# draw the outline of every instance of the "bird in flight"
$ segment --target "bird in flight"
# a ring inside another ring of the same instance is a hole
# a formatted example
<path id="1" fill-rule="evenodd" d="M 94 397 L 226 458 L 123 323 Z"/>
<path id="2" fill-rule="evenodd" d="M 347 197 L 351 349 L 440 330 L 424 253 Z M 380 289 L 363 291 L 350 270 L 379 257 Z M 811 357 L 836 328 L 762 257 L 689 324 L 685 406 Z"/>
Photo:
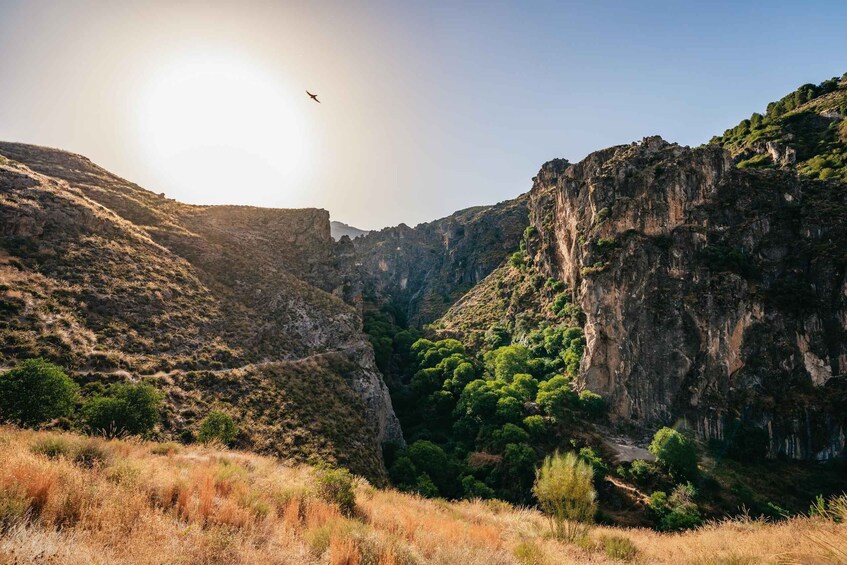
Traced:
<path id="1" fill-rule="evenodd" d="M 319 103 L 320 103 L 316 94 L 313 94 L 306 90 L 307 95 L 316 102 Z"/>

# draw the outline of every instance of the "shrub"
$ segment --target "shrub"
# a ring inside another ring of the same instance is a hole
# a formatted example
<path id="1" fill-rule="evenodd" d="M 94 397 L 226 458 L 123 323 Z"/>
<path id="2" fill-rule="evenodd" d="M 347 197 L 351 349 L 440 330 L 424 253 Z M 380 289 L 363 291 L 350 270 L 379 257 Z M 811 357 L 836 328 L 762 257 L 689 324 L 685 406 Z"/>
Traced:
<path id="1" fill-rule="evenodd" d="M 579 395 L 579 403 L 580 409 L 587 413 L 590 416 L 596 418 L 601 417 L 605 409 L 605 402 L 601 396 L 589 390 L 583 390 Z"/>
<path id="2" fill-rule="evenodd" d="M 630 539 L 620 536 L 602 536 L 601 543 L 606 556 L 612 559 L 627 561 L 631 561 L 637 556 L 637 549 Z"/>
<path id="3" fill-rule="evenodd" d="M 355 494 L 353 482 L 354 480 L 353 476 L 348 470 L 341 468 L 329 468 L 321 471 L 316 480 L 318 496 L 324 500 L 336 505 L 344 516 L 352 516 L 355 510 Z"/>
<path id="4" fill-rule="evenodd" d="M 36 454 L 50 458 L 69 457 L 73 449 L 72 443 L 64 437 L 58 436 L 46 436 L 36 440 L 31 447 L 31 451 Z"/>
<path id="5" fill-rule="evenodd" d="M 97 396 L 89 400 L 83 407 L 83 418 L 89 430 L 93 433 L 100 433 L 109 437 L 113 437 L 126 434 L 133 435 L 138 435 L 150 432 L 158 421 L 162 396 L 153 386 L 142 384 L 117 384 L 111 386 L 103 396 Z"/>
<path id="6" fill-rule="evenodd" d="M 603 460 L 591 447 L 585 447 L 580 449 L 578 457 L 586 463 L 588 463 L 593 469 L 596 476 L 603 478 L 608 473 L 609 469 L 608 465 Z"/>
<path id="7" fill-rule="evenodd" d="M 555 296 L 551 304 L 551 309 L 555 315 L 561 315 L 565 309 L 567 305 L 571 302 L 570 294 L 566 292 L 561 292 Z"/>
<path id="8" fill-rule="evenodd" d="M 657 431 L 649 447 L 649 451 L 655 456 L 658 462 L 662 465 L 673 475 L 678 477 L 689 478 L 696 476 L 697 472 L 697 453 L 694 444 L 685 436 L 679 432 L 668 427 L 664 427 Z"/>
<path id="9" fill-rule="evenodd" d="M 231 416 L 223 412 L 217 411 L 212 411 L 208 415 L 201 423 L 199 432 L 197 436 L 200 442 L 207 444 L 214 441 L 218 441 L 224 445 L 229 445 L 234 441 L 237 436 L 239 431 L 238 427 Z"/>
<path id="10" fill-rule="evenodd" d="M 628 469 L 624 469 L 623 477 L 631 481 L 640 486 L 644 486 L 655 482 L 657 478 L 657 474 L 656 470 L 652 464 L 642 459 L 633 460 Z"/>
<path id="11" fill-rule="evenodd" d="M 550 517 L 552 533 L 558 538 L 571 542 L 586 535 L 597 508 L 596 499 L 596 492 L 593 487 L 593 470 L 590 465 L 580 460 L 572 453 L 561 455 L 557 452 L 552 456 L 546 457 L 541 468 L 537 472 L 536 479 L 533 491 L 538 500 L 542 510 Z"/>
<path id="12" fill-rule="evenodd" d="M 22 426 L 35 426 L 59 417 L 68 416 L 72 413 L 78 389 L 77 385 L 63 372 L 62 368 L 41 359 L 29 359 L 19 363 L 12 369 L 0 375 L 0 419 L 12 422 Z"/>
<path id="13" fill-rule="evenodd" d="M 654 492 L 651 496 L 649 505 L 658 523 L 659 530 L 674 531 L 692 528 L 700 525 L 702 521 L 697 504 L 694 502 L 695 490 L 691 483 L 677 485 L 670 496 L 661 491 Z"/>
<path id="14" fill-rule="evenodd" d="M 429 498 L 437 498 L 440 494 L 438 488 L 427 473 L 422 473 L 417 479 L 413 490 L 422 496 Z"/>

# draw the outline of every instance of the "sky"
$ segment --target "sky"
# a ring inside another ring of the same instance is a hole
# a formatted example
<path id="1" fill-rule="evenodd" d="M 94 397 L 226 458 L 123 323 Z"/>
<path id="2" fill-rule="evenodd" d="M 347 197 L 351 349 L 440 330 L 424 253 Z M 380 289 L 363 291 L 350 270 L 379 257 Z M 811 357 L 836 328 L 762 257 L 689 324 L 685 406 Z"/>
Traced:
<path id="1" fill-rule="evenodd" d="M 174 2 L 166 1 L 0 0 L 0 139 L 56 147 L 85 155 L 101 166 L 148 189 L 188 203 L 326 208 L 334 219 L 366 229 L 431 221 L 466 207 L 500 202 L 526 192 L 542 163 L 561 156 L 575 162 L 596 150 L 657 134 L 684 145 L 699 145 L 802 84 L 847 73 L 847 1 L 685 1 L 487 2 L 430 1 Z M 320 105 L 307 98 L 306 89 L 319 95 Z"/>

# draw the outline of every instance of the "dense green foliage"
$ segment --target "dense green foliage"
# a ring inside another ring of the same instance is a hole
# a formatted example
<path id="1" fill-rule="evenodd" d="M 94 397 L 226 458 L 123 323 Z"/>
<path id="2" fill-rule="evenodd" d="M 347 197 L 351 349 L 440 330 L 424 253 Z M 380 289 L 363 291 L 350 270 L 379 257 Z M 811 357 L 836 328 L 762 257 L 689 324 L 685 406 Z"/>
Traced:
<path id="1" fill-rule="evenodd" d="M 585 345 L 583 333 L 579 327 L 545 325 L 522 336 L 518 343 L 504 327 L 492 326 L 486 333 L 485 344 L 480 351 L 471 352 L 458 340 L 421 338 L 409 344 L 411 332 L 394 324 L 389 313 L 370 314 L 366 323 L 371 340 L 380 351 L 381 366 L 388 369 L 392 398 L 409 444 L 406 450 L 391 446 L 384 453 L 392 484 L 399 488 L 425 495 L 453 498 L 499 498 L 518 503 L 529 503 L 536 468 L 544 456 L 570 438 L 570 429 L 577 420 L 601 418 L 605 409 L 602 398 L 589 391 L 576 391 L 574 382 Z"/>
<path id="2" fill-rule="evenodd" d="M 239 432 L 237 425 L 231 416 L 223 412 L 217 411 L 212 411 L 208 415 L 201 423 L 198 435 L 199 442 L 208 443 L 216 441 L 226 445 L 232 444 Z"/>
<path id="3" fill-rule="evenodd" d="M 69 416 L 73 410 L 78 387 L 64 372 L 61 368 L 42 359 L 28 359 L 20 362 L 12 369 L 0 375 L 0 420 L 11 422 L 23 426 L 35 426 L 56 418 Z"/>
<path id="4" fill-rule="evenodd" d="M 681 433 L 671 428 L 664 427 L 656 432 L 648 449 L 664 467 L 675 476 L 689 478 L 696 476 L 697 472 L 697 453 L 696 448 L 692 441 Z"/>
<path id="5" fill-rule="evenodd" d="M 87 401 L 82 409 L 83 419 L 90 432 L 113 437 L 123 435 L 142 435 L 151 431 L 159 419 L 159 413 L 163 395 L 150 385 L 142 384 L 114 384 L 109 387 L 103 395 L 94 396 Z"/>
<path id="6" fill-rule="evenodd" d="M 558 538 L 570 542 L 585 536 L 589 525 L 593 522 L 597 507 L 596 501 L 597 495 L 593 485 L 594 471 L 591 465 L 583 461 L 572 453 L 561 455 L 557 451 L 554 455 L 546 457 L 543 464 L 537 473 L 533 491 L 543 512 L 550 517 L 553 534 Z"/>

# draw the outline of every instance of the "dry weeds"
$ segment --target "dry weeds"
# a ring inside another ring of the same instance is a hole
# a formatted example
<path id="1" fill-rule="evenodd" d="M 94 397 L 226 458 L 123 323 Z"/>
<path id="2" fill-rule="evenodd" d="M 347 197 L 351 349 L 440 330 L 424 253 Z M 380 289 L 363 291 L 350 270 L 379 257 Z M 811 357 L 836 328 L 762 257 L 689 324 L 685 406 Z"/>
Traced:
<path id="1" fill-rule="evenodd" d="M 635 546 L 635 554 L 624 557 L 640 563 L 847 563 L 847 525 L 820 518 L 798 518 L 776 524 L 744 519 L 710 524 L 694 532 L 667 534 L 641 529 L 594 527 L 588 540 L 570 546 L 549 538 L 547 522 L 537 511 L 484 501 L 448 503 L 371 487 L 363 479 L 357 486 L 357 514 L 351 519 L 313 494 L 313 472 L 310 468 L 285 466 L 273 459 L 245 453 L 195 446 L 164 445 L 137 441 L 89 439 L 73 435 L 0 429 L 0 563 L 185 563 L 309 563 L 397 565 L 420 563 L 467 564 L 503 564 L 616 563 L 603 547 L 610 538 L 626 538 Z M 74 455 L 83 449 L 102 453 L 102 464 L 85 465 Z"/>

